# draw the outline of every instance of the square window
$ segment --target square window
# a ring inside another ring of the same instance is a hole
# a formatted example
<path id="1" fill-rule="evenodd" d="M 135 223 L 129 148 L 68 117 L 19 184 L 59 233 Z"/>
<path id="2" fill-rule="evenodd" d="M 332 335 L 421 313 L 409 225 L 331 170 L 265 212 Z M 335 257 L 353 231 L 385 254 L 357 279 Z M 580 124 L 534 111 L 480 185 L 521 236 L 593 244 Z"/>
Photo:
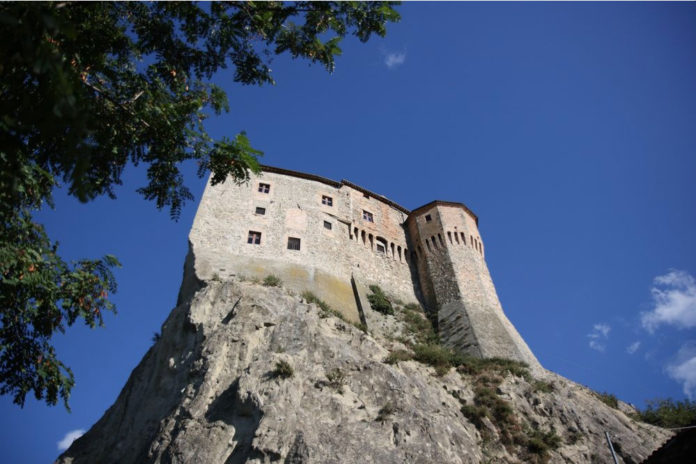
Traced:
<path id="1" fill-rule="evenodd" d="M 255 214 L 260 215 L 265 215 L 266 209 L 262 207 L 256 207 L 255 212 Z"/>
<path id="2" fill-rule="evenodd" d="M 288 240 L 287 248 L 290 250 L 300 250 L 300 245 L 301 241 L 300 238 L 289 237 Z"/>
<path id="3" fill-rule="evenodd" d="M 431 214 L 430 216 L 429 214 L 425 216 L 426 222 L 431 222 L 432 220 Z"/>
<path id="4" fill-rule="evenodd" d="M 259 183 L 258 191 L 265 194 L 269 193 L 270 189 L 270 184 L 263 183 Z"/>
<path id="5" fill-rule="evenodd" d="M 374 222 L 373 215 L 372 213 L 367 211 L 363 210 L 363 220 L 370 222 Z"/>
<path id="6" fill-rule="evenodd" d="M 261 242 L 261 233 L 259 232 L 253 231 L 249 231 L 247 243 L 250 244 L 259 245 Z"/>
<path id="7" fill-rule="evenodd" d="M 328 221 L 324 221 L 324 228 L 330 230 L 332 230 L 332 223 Z"/>
<path id="8" fill-rule="evenodd" d="M 322 204 L 328 206 L 332 206 L 333 204 L 333 202 L 332 197 L 322 195 Z"/>

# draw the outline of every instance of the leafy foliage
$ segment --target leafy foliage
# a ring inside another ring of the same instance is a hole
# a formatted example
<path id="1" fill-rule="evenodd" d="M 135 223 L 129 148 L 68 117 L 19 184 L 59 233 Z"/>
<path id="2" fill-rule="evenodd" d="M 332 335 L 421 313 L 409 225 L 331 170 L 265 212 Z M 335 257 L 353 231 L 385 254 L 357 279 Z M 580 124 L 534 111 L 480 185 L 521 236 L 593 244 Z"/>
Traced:
<path id="1" fill-rule="evenodd" d="M 659 399 L 648 401 L 647 406 L 644 410 L 640 412 L 640 418 L 644 421 L 651 424 L 663 427 L 682 427 L 696 425 L 696 401 L 692 401 L 688 399 L 677 401 L 670 398 L 666 399 Z"/>
<path id="2" fill-rule="evenodd" d="M 103 325 L 102 312 L 114 309 L 107 296 L 117 290 L 111 269 L 119 264 L 113 256 L 67 263 L 58 255 L 58 245 L 49 238 L 41 225 L 33 222 L 32 213 L 51 201 L 53 188 L 62 182 L 73 196 L 84 202 L 102 195 L 112 196 L 128 163 L 146 165 L 148 182 L 137 191 L 177 219 L 185 202 L 194 198 L 184 183 L 180 165 L 188 160 L 197 163 L 199 177 L 211 170 L 213 185 L 229 179 L 242 183 L 258 170 L 260 151 L 253 148 L 244 132 L 216 141 L 206 133 L 204 123 L 209 114 L 230 110 L 226 93 L 208 81 L 217 70 L 232 66 L 234 82 L 246 85 L 274 83 L 269 65 L 274 55 L 285 53 L 322 65 L 331 72 L 343 38 L 350 33 L 362 41 L 386 32 L 386 22 L 400 20 L 390 2 L 263 2 L 190 3 L 186 2 L 0 2 L 0 164 L 0 335 L 0 394 L 9 394 L 22 406 L 29 391 L 52 406 L 60 395 L 66 405 L 74 380 L 72 372 L 57 357 L 50 336 L 81 319 L 89 326 Z"/>
<path id="3" fill-rule="evenodd" d="M 372 293 L 368 295 L 368 300 L 370 303 L 372 309 L 386 315 L 394 315 L 394 310 L 391 303 L 382 290 L 379 286 L 375 285 L 370 285 L 369 287 Z"/>

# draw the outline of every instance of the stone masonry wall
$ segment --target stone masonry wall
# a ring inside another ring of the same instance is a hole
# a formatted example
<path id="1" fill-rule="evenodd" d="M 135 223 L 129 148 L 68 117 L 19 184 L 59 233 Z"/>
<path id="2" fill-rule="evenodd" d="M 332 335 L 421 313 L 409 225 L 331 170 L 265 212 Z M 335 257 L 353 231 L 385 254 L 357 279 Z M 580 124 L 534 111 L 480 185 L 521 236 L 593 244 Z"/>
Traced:
<path id="1" fill-rule="evenodd" d="M 407 302 L 417 300 L 413 276 L 415 272 L 409 253 L 403 224 L 408 211 L 394 207 L 375 195 L 358 190 L 350 185 L 317 178 L 307 178 L 289 174 L 285 171 L 266 170 L 259 175 L 253 175 L 248 183 L 239 185 L 231 182 L 206 187 L 190 235 L 190 241 L 196 256 L 195 273 L 203 281 L 214 276 L 243 275 L 259 278 L 272 274 L 281 278 L 286 286 L 298 291 L 310 290 L 353 321 L 359 321 L 359 316 L 351 284 L 351 275 L 365 285 L 376 283 L 390 294 Z M 288 249 L 289 238 L 300 239 L 300 250 Z M 251 233 L 260 233 L 260 244 L 249 243 Z"/>
<path id="2" fill-rule="evenodd" d="M 418 244 L 420 276 L 421 280 L 431 279 L 431 285 L 422 284 L 426 300 L 431 308 L 436 308 L 439 334 L 444 343 L 458 351 L 476 356 L 514 359 L 528 363 L 534 368 L 540 367 L 536 359 L 514 327 L 504 314 L 484 260 L 484 250 L 475 219 L 462 206 L 435 203 L 430 208 L 423 207 L 412 213 L 409 219 L 409 233 Z"/>

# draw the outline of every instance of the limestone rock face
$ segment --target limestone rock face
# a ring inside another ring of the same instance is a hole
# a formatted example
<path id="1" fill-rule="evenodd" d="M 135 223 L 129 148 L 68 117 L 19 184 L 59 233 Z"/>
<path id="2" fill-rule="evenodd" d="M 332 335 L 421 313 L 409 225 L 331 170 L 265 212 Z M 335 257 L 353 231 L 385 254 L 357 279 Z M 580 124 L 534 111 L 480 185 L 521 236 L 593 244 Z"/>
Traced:
<path id="1" fill-rule="evenodd" d="M 542 452 L 530 443 L 511 443 L 499 418 L 483 416 L 476 426 L 462 411 L 462 405 L 474 405 L 488 379 L 452 369 L 439 377 L 433 368 L 412 360 L 391 364 L 384 363 L 391 350 L 404 349 L 403 323 L 399 316 L 386 316 L 367 310 L 368 334 L 322 310 L 280 287 L 265 287 L 257 283 L 233 280 L 206 282 L 183 297 L 162 327 L 162 336 L 143 357 L 114 404 L 96 424 L 58 459 L 58 463 L 284 463 L 288 464 L 337 463 L 611 462 L 604 435 L 608 430 L 618 449 L 620 462 L 638 463 L 670 436 L 669 432 L 632 420 L 625 413 L 604 404 L 589 390 L 548 371 L 536 379 L 508 373 L 494 381 L 491 396 L 511 406 L 511 414 L 499 415 L 513 421 L 506 429 L 529 435 L 536 430 L 556 434 L 558 447 Z M 281 360 L 292 367 L 292 376 L 282 377 L 274 371 Z"/>

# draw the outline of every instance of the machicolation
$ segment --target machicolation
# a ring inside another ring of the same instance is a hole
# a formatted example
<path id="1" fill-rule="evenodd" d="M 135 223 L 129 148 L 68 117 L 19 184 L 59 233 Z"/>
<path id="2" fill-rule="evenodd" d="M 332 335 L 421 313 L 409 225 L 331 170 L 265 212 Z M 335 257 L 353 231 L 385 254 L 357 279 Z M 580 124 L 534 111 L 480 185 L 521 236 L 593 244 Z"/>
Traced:
<path id="1" fill-rule="evenodd" d="M 190 245 L 195 253 L 189 255 L 186 280 L 207 280 L 215 276 L 246 276 L 262 278 L 268 275 L 278 276 L 286 287 L 302 292 L 308 290 L 342 313 L 345 318 L 355 322 L 364 321 L 361 312 L 368 309 L 367 297 L 369 285 L 379 285 L 387 294 L 404 301 L 419 301 L 434 315 L 442 342 L 461 353 L 485 358 L 498 357 L 522 361 L 534 368 L 540 367 L 537 360 L 503 312 L 485 262 L 485 249 L 479 233 L 477 216 L 462 203 L 434 201 L 411 211 L 382 196 L 344 180 L 339 182 L 309 174 L 265 166 L 259 175 L 252 175 L 248 183 L 227 182 L 213 186 L 208 184 L 201 200 L 190 235 Z"/>

